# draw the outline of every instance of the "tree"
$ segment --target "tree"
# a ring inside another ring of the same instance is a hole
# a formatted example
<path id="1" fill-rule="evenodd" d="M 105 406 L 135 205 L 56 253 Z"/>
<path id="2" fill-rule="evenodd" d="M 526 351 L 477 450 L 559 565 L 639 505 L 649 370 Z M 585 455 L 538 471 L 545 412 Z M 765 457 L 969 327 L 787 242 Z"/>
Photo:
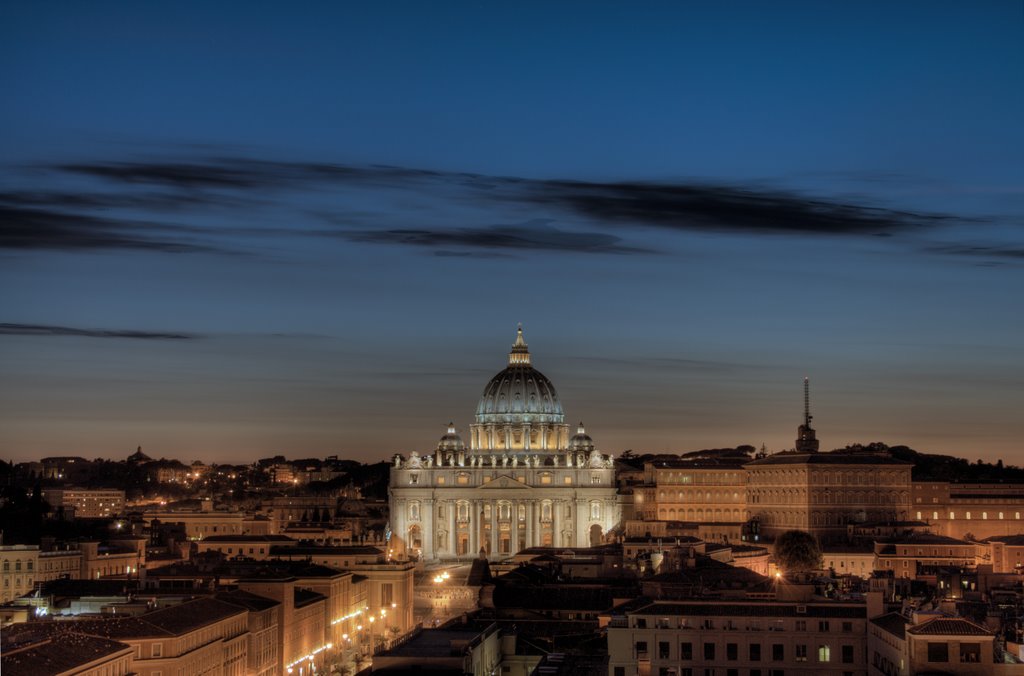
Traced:
<path id="1" fill-rule="evenodd" d="M 822 567 L 822 554 L 820 546 L 815 537 L 808 532 L 797 530 L 790 530 L 779 536 L 774 542 L 774 556 L 776 564 L 781 571 L 785 573 L 818 570 Z"/>

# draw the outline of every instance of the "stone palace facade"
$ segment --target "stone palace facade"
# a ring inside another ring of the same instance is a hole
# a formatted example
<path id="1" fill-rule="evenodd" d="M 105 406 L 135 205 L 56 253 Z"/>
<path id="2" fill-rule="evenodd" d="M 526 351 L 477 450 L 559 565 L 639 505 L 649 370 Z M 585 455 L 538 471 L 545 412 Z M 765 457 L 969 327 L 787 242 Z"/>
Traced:
<path id="1" fill-rule="evenodd" d="M 531 358 L 520 327 L 506 366 L 487 383 L 479 402 L 467 445 L 451 424 L 433 452 L 394 456 L 389 489 L 391 524 L 398 549 L 427 560 L 507 557 L 532 546 L 584 547 L 603 542 L 607 533 L 621 521 L 612 457 L 598 452 L 581 424 L 572 436 L 553 383 L 531 365 Z"/>

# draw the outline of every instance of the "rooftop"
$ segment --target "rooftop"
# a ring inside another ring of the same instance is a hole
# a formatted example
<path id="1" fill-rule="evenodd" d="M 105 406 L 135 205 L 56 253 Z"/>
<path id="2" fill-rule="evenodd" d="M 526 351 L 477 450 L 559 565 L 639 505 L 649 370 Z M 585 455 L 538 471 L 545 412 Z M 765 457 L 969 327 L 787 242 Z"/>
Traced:
<path id="1" fill-rule="evenodd" d="M 994 636 L 994 633 L 972 622 L 962 618 L 943 618 L 934 618 L 907 628 L 908 633 L 920 635 L 970 636 Z"/>
<path id="2" fill-rule="evenodd" d="M 900 613 L 895 612 L 892 612 L 876 617 L 869 621 L 896 637 L 902 640 L 905 636 L 907 621 Z"/>
<path id="3" fill-rule="evenodd" d="M 757 467 L 769 465 L 792 464 L 869 465 L 894 465 L 911 467 L 913 463 L 909 461 L 900 460 L 887 454 L 856 452 L 798 453 L 791 452 L 783 452 L 746 463 L 747 467 Z"/>
<path id="4" fill-rule="evenodd" d="M 4 630 L 0 646 L 0 672 L 25 676 L 48 676 L 77 671 L 89 663 L 125 651 L 131 651 L 131 647 L 123 643 L 105 638 L 90 636 L 62 627 L 63 623 L 46 623 L 54 627 L 42 632 L 33 625 L 27 624 L 16 625 Z"/>
<path id="5" fill-rule="evenodd" d="M 655 602 L 630 614 L 649 616 L 752 617 L 784 618 L 793 617 L 865 619 L 867 613 L 865 604 L 846 604 L 834 602 L 808 602 L 804 603 L 765 601 L 724 602 L 718 599 L 705 602 L 689 601 L 676 603 L 670 602 Z"/>

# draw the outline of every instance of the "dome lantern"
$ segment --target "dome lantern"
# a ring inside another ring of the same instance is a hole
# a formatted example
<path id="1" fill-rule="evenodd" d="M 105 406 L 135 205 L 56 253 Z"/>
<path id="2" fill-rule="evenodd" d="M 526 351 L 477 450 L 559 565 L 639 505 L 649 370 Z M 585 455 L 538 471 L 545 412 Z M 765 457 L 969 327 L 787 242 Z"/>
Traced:
<path id="1" fill-rule="evenodd" d="M 517 336 L 509 356 L 509 366 L 529 366 L 531 362 L 528 346 L 523 337 L 522 325 L 518 324 Z"/>

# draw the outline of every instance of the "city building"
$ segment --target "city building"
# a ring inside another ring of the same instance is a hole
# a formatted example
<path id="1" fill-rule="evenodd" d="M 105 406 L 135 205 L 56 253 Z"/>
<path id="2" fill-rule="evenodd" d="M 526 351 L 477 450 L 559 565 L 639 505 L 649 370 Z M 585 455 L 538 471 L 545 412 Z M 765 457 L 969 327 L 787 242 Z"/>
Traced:
<path id="1" fill-rule="evenodd" d="M 38 579 L 38 573 L 39 547 L 34 545 L 0 545 L 0 579 L 2 583 L 0 587 L 0 602 L 6 603 L 32 590 L 35 583 Z"/>
<path id="2" fill-rule="evenodd" d="M 578 547 L 600 544 L 620 520 L 612 458 L 597 451 L 581 424 L 571 437 L 560 400 L 551 381 L 532 366 L 530 354 L 520 327 L 506 366 L 486 384 L 470 428 L 470 442 L 467 446 L 451 424 L 434 451 L 421 457 L 415 450 L 406 457 L 395 455 L 389 486 L 391 520 L 398 546 L 411 556 L 431 560 L 442 559 L 501 558 L 533 546 Z"/>
<path id="3" fill-rule="evenodd" d="M 956 617 L 907 618 L 899 613 L 892 612 L 871 619 L 868 643 L 872 673 L 887 676 L 909 676 L 943 674 L 955 674 L 959 676 L 985 676 L 1018 673 L 1022 667 L 1020 663 L 1007 662 L 995 649 L 995 633 L 964 618 Z"/>
<path id="4" fill-rule="evenodd" d="M 123 512 L 125 503 L 125 494 L 124 490 L 106 489 L 65 488 L 44 488 L 42 494 L 44 499 L 54 510 L 63 509 L 66 514 L 72 514 L 77 518 L 109 518 L 117 516 Z"/>
<path id="5" fill-rule="evenodd" d="M 711 673 L 727 676 L 794 676 L 842 676 L 867 674 L 867 605 L 863 602 L 842 602 L 806 596 L 790 598 L 697 598 L 677 600 L 638 599 L 612 610 L 608 623 L 609 676 L 702 676 Z"/>

